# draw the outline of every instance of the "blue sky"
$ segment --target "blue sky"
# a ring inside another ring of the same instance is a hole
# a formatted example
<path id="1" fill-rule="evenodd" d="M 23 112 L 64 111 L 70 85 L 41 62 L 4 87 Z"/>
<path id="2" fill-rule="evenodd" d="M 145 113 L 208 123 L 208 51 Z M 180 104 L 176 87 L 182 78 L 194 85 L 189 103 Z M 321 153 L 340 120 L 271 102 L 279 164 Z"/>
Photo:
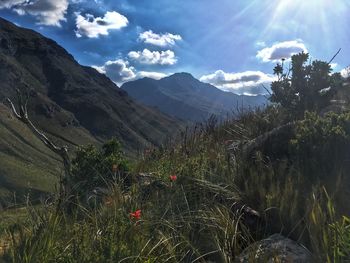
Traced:
<path id="1" fill-rule="evenodd" d="M 212 83 L 220 88 L 238 93 L 254 94 L 262 92 L 261 84 L 267 84 L 273 80 L 272 71 L 274 64 L 282 58 L 289 58 L 292 54 L 302 51 L 310 52 L 312 58 L 328 61 L 338 49 L 342 47 L 342 52 L 335 58 L 333 66 L 335 71 L 341 71 L 350 64 L 350 0 L 225 0 L 56 0 L 0 0 L 0 16 L 22 26 L 31 28 L 56 41 L 69 51 L 81 64 L 92 66 L 109 77 L 118 84 L 145 76 L 159 78 L 172 73 L 185 71 L 206 82 Z"/>

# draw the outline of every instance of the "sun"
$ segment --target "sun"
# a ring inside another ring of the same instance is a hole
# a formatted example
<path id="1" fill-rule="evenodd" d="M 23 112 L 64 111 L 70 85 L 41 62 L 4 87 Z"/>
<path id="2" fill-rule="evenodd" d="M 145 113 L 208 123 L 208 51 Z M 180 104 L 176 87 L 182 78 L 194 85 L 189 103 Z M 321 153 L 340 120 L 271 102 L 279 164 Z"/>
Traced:
<path id="1" fill-rule="evenodd" d="M 337 14 L 342 13 L 350 7 L 349 0 L 336 0 L 332 1 L 326 0 L 277 0 L 273 1 L 275 6 L 275 14 L 273 15 L 280 16 L 278 15 L 285 16 L 297 16 L 300 18 L 302 17 L 306 19 L 316 19 L 322 17 L 326 14 Z"/>
<path id="2" fill-rule="evenodd" d="M 316 32 L 322 32 L 322 34 L 326 39 L 335 35 L 347 27 L 348 15 L 350 8 L 350 1 L 346 0 L 335 0 L 331 1 L 327 0 L 271 0 L 262 11 L 264 16 L 269 18 L 264 30 L 260 35 L 265 36 L 274 31 L 278 27 L 291 29 L 295 32 L 302 29 L 310 34 L 314 34 Z M 334 20 L 336 16 L 338 24 L 335 24 Z M 337 33 L 336 30 L 340 30 Z"/>

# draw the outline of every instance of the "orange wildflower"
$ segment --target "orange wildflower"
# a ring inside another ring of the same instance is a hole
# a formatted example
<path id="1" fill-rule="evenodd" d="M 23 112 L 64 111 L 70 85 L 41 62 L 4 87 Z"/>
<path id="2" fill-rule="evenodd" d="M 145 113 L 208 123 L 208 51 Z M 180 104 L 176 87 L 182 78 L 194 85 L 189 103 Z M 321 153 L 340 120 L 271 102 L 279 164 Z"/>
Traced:
<path id="1" fill-rule="evenodd" d="M 131 220 L 132 219 L 140 220 L 141 216 L 141 210 L 137 210 L 134 212 L 130 213 Z"/>

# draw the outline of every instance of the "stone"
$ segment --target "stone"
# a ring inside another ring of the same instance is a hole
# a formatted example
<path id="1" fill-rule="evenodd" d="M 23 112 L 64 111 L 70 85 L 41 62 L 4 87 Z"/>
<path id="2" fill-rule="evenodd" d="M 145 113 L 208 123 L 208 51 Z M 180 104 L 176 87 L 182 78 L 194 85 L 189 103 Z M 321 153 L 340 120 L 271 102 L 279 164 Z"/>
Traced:
<path id="1" fill-rule="evenodd" d="M 275 234 L 265 239 L 257 242 L 251 245 L 247 248 L 236 258 L 235 262 L 240 263 L 247 262 L 282 263 L 304 263 L 313 262 L 312 258 L 312 254 L 305 248 L 296 242 L 279 234 Z"/>

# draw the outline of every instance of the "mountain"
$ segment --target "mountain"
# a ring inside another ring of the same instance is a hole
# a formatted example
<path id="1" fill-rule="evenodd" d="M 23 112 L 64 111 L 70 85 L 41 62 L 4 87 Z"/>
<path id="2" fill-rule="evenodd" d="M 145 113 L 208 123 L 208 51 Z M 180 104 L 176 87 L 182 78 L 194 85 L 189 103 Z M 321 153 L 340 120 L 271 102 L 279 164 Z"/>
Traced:
<path id="1" fill-rule="evenodd" d="M 97 144 L 113 136 L 117 137 L 128 150 L 137 150 L 143 145 L 158 144 L 179 129 L 180 125 L 178 121 L 156 110 L 137 103 L 124 91 L 120 89 L 109 79 L 92 68 L 80 65 L 69 53 L 55 42 L 34 31 L 18 27 L 0 17 L 0 102 L 4 102 L 6 97 L 15 99 L 16 95 L 15 88 L 25 90 L 29 95 L 29 115 L 33 122 L 51 138 L 70 145 L 77 145 L 90 143 Z M 0 192 L 5 189 L 16 189 L 20 187 L 27 187 L 35 182 L 39 189 L 39 177 L 46 172 L 47 165 L 56 167 L 59 162 L 59 158 L 51 153 L 37 140 L 31 135 L 29 130 L 16 120 L 12 118 L 8 105 L 0 103 Z M 29 175 L 33 180 L 26 180 Z M 35 169 L 40 171 L 35 173 Z"/>
<path id="2" fill-rule="evenodd" d="M 238 109 L 261 106 L 267 103 L 265 96 L 251 96 L 239 95 L 229 92 L 222 91 L 214 86 L 206 83 L 201 82 L 188 73 L 176 73 L 176 74 L 157 80 L 146 78 L 141 79 L 125 83 L 121 88 L 127 92 L 132 97 L 136 100 L 148 106 L 156 107 L 163 112 L 167 114 L 184 120 L 193 121 L 202 121 L 213 115 L 224 117 L 229 114 Z"/>

